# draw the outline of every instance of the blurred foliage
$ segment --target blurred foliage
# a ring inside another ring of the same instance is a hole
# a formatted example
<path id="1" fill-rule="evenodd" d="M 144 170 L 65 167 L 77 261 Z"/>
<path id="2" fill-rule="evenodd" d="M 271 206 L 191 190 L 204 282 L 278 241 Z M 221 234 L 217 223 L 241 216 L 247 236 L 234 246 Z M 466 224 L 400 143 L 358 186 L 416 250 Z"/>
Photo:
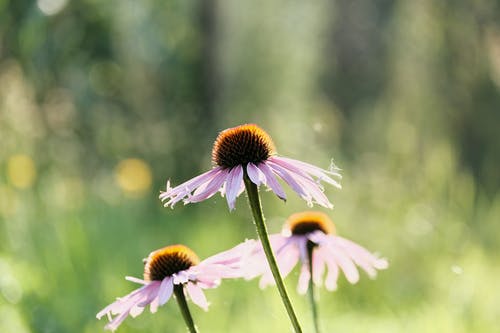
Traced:
<path id="1" fill-rule="evenodd" d="M 223 199 L 215 198 L 196 205 L 165 210 L 156 197 L 168 177 L 175 185 L 209 168 L 211 144 L 221 129 L 247 122 L 257 122 L 272 135 L 281 154 L 327 167 L 332 156 L 344 171 L 343 190 L 326 189 L 336 206 L 330 213 L 340 233 L 388 257 L 392 265 L 373 282 L 365 277 L 354 287 L 342 280 L 336 293 L 321 291 L 320 314 L 325 332 L 496 332 L 500 315 L 500 296 L 495 290 L 499 274 L 500 196 L 500 2 L 492 0 L 465 1 L 355 0 L 292 2 L 285 0 L 241 2 L 219 0 L 195 1 L 0 0 L 0 315 L 0 332 L 101 332 L 105 322 L 95 320 L 95 314 L 116 297 L 124 295 L 136 287 L 122 278 L 126 275 L 142 276 L 141 259 L 154 249 L 173 243 L 185 243 L 203 258 L 255 236 L 244 197 L 239 198 L 236 211 L 230 214 Z M 259 290 L 256 282 L 229 281 L 206 293 L 212 304 L 209 314 L 191 307 L 201 332 L 286 332 L 289 326 L 275 289 Z M 126 320 L 119 332 L 180 332 L 184 329 L 174 302 L 169 302 L 157 313 Z M 285 205 L 269 193 L 262 193 L 270 230 L 276 233 L 287 215 L 308 207 L 292 194 Z M 296 274 L 286 280 L 306 331 L 312 328 L 306 300 L 295 294 Z"/>

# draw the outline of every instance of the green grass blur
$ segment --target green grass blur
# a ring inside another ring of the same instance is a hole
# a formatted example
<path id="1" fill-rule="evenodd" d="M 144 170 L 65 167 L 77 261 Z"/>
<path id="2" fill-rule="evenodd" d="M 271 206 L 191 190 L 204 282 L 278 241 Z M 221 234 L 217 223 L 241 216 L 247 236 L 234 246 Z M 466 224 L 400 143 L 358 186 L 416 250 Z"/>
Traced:
<path id="1" fill-rule="evenodd" d="M 244 194 L 238 199 L 236 211 L 229 213 L 224 199 L 217 196 L 200 204 L 164 209 L 157 197 L 168 178 L 176 185 L 210 168 L 211 146 L 219 130 L 253 121 L 271 133 L 280 154 L 327 168 L 332 158 L 343 171 L 343 189 L 325 188 L 336 209 L 327 212 L 335 222 L 339 233 L 388 258 L 391 266 L 372 281 L 365 275 L 352 287 L 341 276 L 337 292 L 319 291 L 320 322 L 324 332 L 497 332 L 500 315 L 500 294 L 498 290 L 500 217 L 500 5 L 498 1 L 348 0 L 299 2 L 281 0 L 241 2 L 219 0 L 197 1 L 0 0 L 0 333 L 102 332 L 106 320 L 96 321 L 95 314 L 114 299 L 132 291 L 137 285 L 123 280 L 126 275 L 142 277 L 142 259 L 154 249 L 177 242 L 188 245 L 203 259 L 255 236 Z M 229 281 L 205 293 L 212 304 L 208 313 L 191 306 L 199 332 L 291 332 L 287 318 L 275 288 L 259 289 L 257 281 Z M 148 312 L 124 322 L 117 332 L 182 332 L 186 331 L 175 302 L 169 302 L 153 315 Z M 286 204 L 267 191 L 261 194 L 270 232 L 278 232 L 286 216 L 309 207 L 288 189 Z M 295 293 L 296 271 L 285 281 L 306 333 L 313 330 L 306 298 Z"/>

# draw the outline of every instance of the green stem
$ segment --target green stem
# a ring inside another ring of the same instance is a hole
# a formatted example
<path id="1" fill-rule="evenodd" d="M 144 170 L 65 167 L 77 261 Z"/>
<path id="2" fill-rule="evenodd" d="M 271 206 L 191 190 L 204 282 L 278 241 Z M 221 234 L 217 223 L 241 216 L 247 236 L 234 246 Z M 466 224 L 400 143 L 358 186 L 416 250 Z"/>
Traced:
<path id="1" fill-rule="evenodd" d="M 284 305 L 296 333 L 301 333 L 302 331 L 290 300 L 287 293 L 281 276 L 270 244 L 262 210 L 257 185 L 251 182 L 251 181 L 246 173 L 244 175 L 244 181 L 248 197 L 249 204 L 251 208 L 257 232 L 260 239 L 273 276 Z"/>
<path id="2" fill-rule="evenodd" d="M 318 318 L 317 304 L 316 303 L 314 291 L 313 277 L 312 260 L 312 256 L 313 250 L 315 245 L 311 242 L 307 242 L 308 263 L 308 267 L 310 275 L 308 290 L 309 299 L 312 313 L 313 320 L 315 331 L 316 333 L 320 333 Z"/>
<path id="3" fill-rule="evenodd" d="M 186 299 L 184 294 L 183 285 L 174 285 L 174 293 L 181 312 L 190 333 L 197 333 L 197 330 L 187 304 Z"/>

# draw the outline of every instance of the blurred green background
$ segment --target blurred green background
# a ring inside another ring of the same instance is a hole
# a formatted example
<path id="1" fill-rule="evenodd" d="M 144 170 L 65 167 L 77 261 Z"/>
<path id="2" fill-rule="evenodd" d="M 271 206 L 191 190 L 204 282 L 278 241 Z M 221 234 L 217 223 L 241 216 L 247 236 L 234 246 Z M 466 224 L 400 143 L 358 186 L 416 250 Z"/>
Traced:
<path id="1" fill-rule="evenodd" d="M 256 238 L 245 196 L 239 198 L 236 211 L 229 213 L 224 199 L 217 196 L 200 204 L 164 209 L 157 197 L 169 177 L 175 185 L 210 168 L 211 144 L 221 129 L 255 121 L 271 134 L 281 155 L 328 167 L 331 157 L 343 170 L 343 190 L 325 189 L 336 208 L 327 212 L 337 224 L 338 233 L 388 257 L 391 266 L 372 281 L 365 276 L 353 287 L 341 277 L 338 292 L 320 291 L 320 317 L 324 332 L 497 332 L 500 316 L 499 261 L 500 213 L 500 1 L 488 0 L 380 0 L 295 1 L 85 0 L 0 0 L 0 332 L 102 332 L 106 320 L 96 321 L 96 312 L 137 286 L 124 280 L 124 275 L 142 276 L 142 259 L 152 250 L 173 243 L 185 243 L 203 258 L 228 248 L 247 238 Z M 229 281 L 206 293 L 212 304 L 208 314 L 192 305 L 193 314 L 201 332 L 290 332 L 286 315 L 275 289 L 258 290 L 257 281 Z M 185 332 L 175 302 L 169 302 L 154 316 L 148 312 L 135 319 L 128 318 L 117 332 Z M 277 233 L 288 214 L 308 208 L 290 190 L 286 205 L 270 193 L 262 193 L 269 229 Z M 296 294 L 297 271 L 286 280 L 305 332 L 313 329 L 306 299 Z"/>

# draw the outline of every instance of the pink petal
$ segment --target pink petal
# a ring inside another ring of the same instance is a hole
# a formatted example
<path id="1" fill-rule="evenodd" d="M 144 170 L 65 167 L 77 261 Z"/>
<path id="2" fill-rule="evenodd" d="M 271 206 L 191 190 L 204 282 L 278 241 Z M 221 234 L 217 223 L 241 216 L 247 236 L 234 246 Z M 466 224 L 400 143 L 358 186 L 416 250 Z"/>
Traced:
<path id="1" fill-rule="evenodd" d="M 293 173 L 301 176 L 308 179 L 313 180 L 313 179 L 308 173 L 304 171 L 296 164 L 287 162 L 284 160 L 278 157 L 272 157 L 267 160 L 273 163 L 279 165 L 284 168 Z"/>
<path id="2" fill-rule="evenodd" d="M 187 291 L 191 300 L 197 305 L 203 309 L 203 310 L 208 311 L 208 307 L 209 305 L 205 296 L 204 293 L 200 287 L 195 284 L 191 282 L 190 282 L 186 284 Z"/>
<path id="3" fill-rule="evenodd" d="M 324 249 L 320 247 L 316 249 L 316 253 L 317 252 L 319 256 L 321 256 L 327 265 L 328 269 L 328 272 L 325 281 L 325 286 L 327 290 L 332 291 L 337 289 L 337 282 L 339 271 L 337 263 L 329 256 L 329 252 Z"/>
<path id="4" fill-rule="evenodd" d="M 302 263 L 301 268 L 301 272 L 299 277 L 298 288 L 297 290 L 299 294 L 305 294 L 308 288 L 308 284 L 310 279 L 309 262 L 307 246 L 308 241 L 307 237 L 301 236 L 296 236 L 298 239 L 297 243 L 299 250 L 300 258 Z"/>
<path id="5" fill-rule="evenodd" d="M 379 258 L 371 253 L 366 249 L 359 245 L 351 241 L 341 237 L 337 236 L 335 237 L 338 241 L 340 246 L 346 249 L 346 250 L 356 262 L 359 261 L 363 263 L 364 265 L 368 265 L 373 267 L 377 269 L 385 269 L 389 266 L 387 260 L 383 258 Z M 362 264 L 358 264 L 362 267 Z"/>
<path id="6" fill-rule="evenodd" d="M 327 208 L 333 208 L 333 206 L 323 192 L 322 188 L 316 182 L 303 178 L 297 178 L 297 181 L 302 185 L 305 190 L 306 188 L 306 192 L 310 194 L 312 198 L 314 198 L 315 202 Z"/>
<path id="7" fill-rule="evenodd" d="M 364 270 L 371 278 L 375 277 L 377 273 L 376 268 L 383 269 L 387 268 L 387 261 L 383 259 L 378 258 L 359 246 L 351 242 L 352 243 L 339 244 L 354 262 Z"/>
<path id="8" fill-rule="evenodd" d="M 339 266 L 350 283 L 353 284 L 357 283 L 359 279 L 359 273 L 355 266 L 347 254 L 339 247 L 332 246 L 331 243 L 323 247 L 326 250 Z"/>
<path id="9" fill-rule="evenodd" d="M 111 304 L 107 306 L 96 315 L 99 320 L 103 316 L 108 313 L 117 314 L 130 308 L 135 304 L 137 304 L 142 298 L 143 300 L 144 295 L 148 294 L 151 289 L 155 285 L 149 284 L 147 285 L 135 290 L 129 294 L 121 298 L 119 298 Z"/>
<path id="10" fill-rule="evenodd" d="M 308 257 L 307 244 L 308 238 L 303 236 L 295 236 L 296 239 L 297 237 L 297 244 L 299 249 L 300 257 L 300 258 L 303 263 L 307 263 L 308 261 Z"/>
<path id="11" fill-rule="evenodd" d="M 241 277 L 241 273 L 239 267 L 234 266 L 236 265 L 229 266 L 218 264 L 201 264 L 193 268 L 193 272 L 197 279 L 203 277 L 205 280 L 210 279 L 215 282 L 223 278 L 236 278 Z"/>
<path id="12" fill-rule="evenodd" d="M 148 284 L 148 282 L 144 280 L 134 277 L 130 276 L 126 276 L 125 279 L 132 282 L 144 285 Z"/>
<path id="13" fill-rule="evenodd" d="M 323 192 L 321 186 L 301 170 L 296 167 L 289 165 L 290 170 L 275 162 L 276 159 L 267 161 L 267 164 L 291 186 L 303 199 L 307 201 L 309 205 L 312 205 L 312 198 L 319 204 L 328 208 L 332 208 L 333 206 Z M 283 165 L 283 161 L 279 162 Z"/>
<path id="14" fill-rule="evenodd" d="M 317 249 L 314 249 L 313 252 L 312 259 L 313 279 L 314 283 L 319 286 L 321 286 L 322 282 L 322 278 L 324 273 L 325 263 L 324 259 L 318 253 Z"/>
<path id="15" fill-rule="evenodd" d="M 311 197 L 303 188 L 294 178 L 290 172 L 286 169 L 275 163 L 267 162 L 269 163 L 261 163 L 267 166 L 275 173 L 279 176 L 302 198 L 308 202 L 311 202 Z M 267 173 L 265 173 L 265 174 L 267 178 Z"/>
<path id="16" fill-rule="evenodd" d="M 258 165 L 259 170 L 262 172 L 265 177 L 266 181 L 266 185 L 270 187 L 273 192 L 282 200 L 286 200 L 286 196 L 284 190 L 275 177 L 272 170 L 271 169 L 266 163 L 267 162 L 263 162 Z"/>
<path id="17" fill-rule="evenodd" d="M 105 326 L 106 329 L 115 330 L 123 321 L 128 315 L 136 316 L 143 312 L 145 305 L 153 301 L 157 296 L 159 284 L 155 281 L 154 281 L 138 289 L 109 305 L 97 314 L 97 318 L 100 319 L 105 313 L 109 317 L 113 314 L 118 315 Z"/>
<path id="18" fill-rule="evenodd" d="M 218 280 L 214 280 L 211 278 L 206 279 L 205 277 L 201 277 L 196 280 L 197 285 L 201 287 L 199 288 L 205 289 L 209 289 L 218 287 L 220 284 L 220 279 Z"/>
<path id="19" fill-rule="evenodd" d="M 329 171 L 310 164 L 302 161 L 297 160 L 284 157 L 277 157 L 275 156 L 270 158 L 273 162 L 279 163 L 283 166 L 293 166 L 300 169 L 304 172 L 308 173 L 318 178 L 319 181 L 324 181 L 338 188 L 341 188 L 341 185 L 336 181 L 327 175 L 329 174 L 337 177 L 342 178 L 341 174 L 337 170 L 333 171 Z"/>
<path id="20" fill-rule="evenodd" d="M 295 251 L 290 249 L 283 254 L 280 259 L 280 263 L 279 268 L 283 278 L 287 276 L 292 270 L 296 265 L 299 260 L 299 256 L 298 252 L 295 247 Z"/>
<path id="21" fill-rule="evenodd" d="M 246 240 L 246 241 L 236 246 L 231 249 L 221 252 L 210 257 L 204 260 L 203 259 L 203 263 L 209 263 L 225 265 L 234 264 L 232 263 L 238 262 L 244 257 L 250 255 L 251 252 L 255 247 L 257 243 L 255 240 Z"/>
<path id="22" fill-rule="evenodd" d="M 232 169 L 229 173 L 226 184 L 226 197 L 230 210 L 234 210 L 236 198 L 239 191 L 241 187 L 243 180 L 243 170 L 241 165 L 238 165 Z"/>
<path id="23" fill-rule="evenodd" d="M 160 285 L 160 283 L 156 283 L 158 284 L 155 284 L 155 288 L 152 288 L 148 293 L 143 296 L 141 300 L 137 303 L 137 306 L 142 307 L 144 307 L 151 303 L 156 299 L 157 299 Z"/>
<path id="24" fill-rule="evenodd" d="M 165 278 L 164 278 L 160 286 L 160 288 L 158 294 L 159 304 L 160 306 L 164 304 L 168 301 L 172 294 L 173 290 L 173 282 L 172 277 L 167 277 Z"/>
<path id="25" fill-rule="evenodd" d="M 227 170 L 221 170 L 221 172 L 216 175 L 209 181 L 205 187 L 200 187 L 192 194 L 194 195 L 185 199 L 185 203 L 194 203 L 199 202 L 205 200 L 209 198 L 219 191 L 224 182 L 226 181 L 229 173 Z"/>
<path id="26" fill-rule="evenodd" d="M 290 176 L 293 177 L 296 182 L 301 186 L 305 193 L 317 203 L 327 208 L 333 208 L 333 205 L 329 201 L 325 194 L 323 192 L 321 185 L 309 178 L 304 177 L 300 174 L 297 174 L 290 171 Z M 309 204 L 312 204 L 312 201 L 310 201 Z"/>
<path id="27" fill-rule="evenodd" d="M 112 330 L 110 331 L 115 331 L 119 326 L 126 318 L 128 316 L 128 312 L 123 312 L 112 320 L 112 321 L 105 325 L 105 329 Z"/>
<path id="28" fill-rule="evenodd" d="M 310 279 L 310 274 L 307 263 L 303 263 L 301 266 L 301 272 L 299 278 L 297 290 L 298 293 L 302 295 L 306 293 L 308 288 L 308 286 Z"/>
<path id="29" fill-rule="evenodd" d="M 359 245 L 351 241 L 341 237 L 333 235 L 326 235 L 321 232 L 316 232 L 309 235 L 310 240 L 337 252 L 338 253 L 348 257 L 357 265 L 359 266 L 372 278 L 376 276 L 376 269 L 385 269 L 388 265 L 387 260 L 378 258 L 367 250 Z"/>
<path id="30" fill-rule="evenodd" d="M 159 306 L 159 296 L 156 297 L 151 301 L 150 306 L 150 312 L 152 313 L 156 313 Z"/>
<path id="31" fill-rule="evenodd" d="M 289 236 L 285 236 L 281 234 L 273 234 L 269 235 L 269 240 L 272 248 L 276 255 L 280 255 L 282 252 L 286 252 L 290 247 L 291 246 L 297 247 L 296 245 L 298 240 L 300 236 L 299 237 Z M 262 250 L 263 252 L 262 246 L 263 245 L 260 245 Z"/>
<path id="32" fill-rule="evenodd" d="M 172 207 L 178 202 L 191 194 L 195 189 L 209 181 L 215 177 L 223 168 L 221 167 L 217 167 L 181 184 L 174 188 L 170 188 L 170 184 L 171 183 L 167 182 L 167 187 L 166 191 L 162 192 L 159 197 L 162 201 L 166 201 L 164 204 L 165 207 L 169 206 Z"/>
<path id="33" fill-rule="evenodd" d="M 263 173 L 259 169 L 256 165 L 250 162 L 247 166 L 247 173 L 251 181 L 258 186 L 262 183 L 266 183 L 265 182 L 266 179 Z"/>
<path id="34" fill-rule="evenodd" d="M 245 186 L 244 182 L 242 180 L 240 187 L 236 196 L 237 197 L 239 197 L 245 190 L 246 189 Z"/>

